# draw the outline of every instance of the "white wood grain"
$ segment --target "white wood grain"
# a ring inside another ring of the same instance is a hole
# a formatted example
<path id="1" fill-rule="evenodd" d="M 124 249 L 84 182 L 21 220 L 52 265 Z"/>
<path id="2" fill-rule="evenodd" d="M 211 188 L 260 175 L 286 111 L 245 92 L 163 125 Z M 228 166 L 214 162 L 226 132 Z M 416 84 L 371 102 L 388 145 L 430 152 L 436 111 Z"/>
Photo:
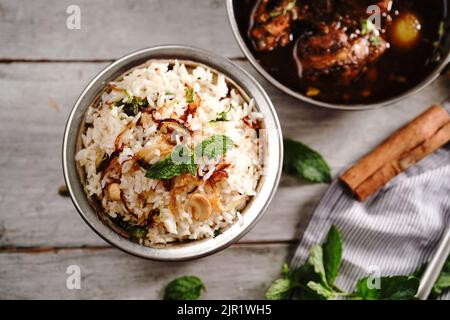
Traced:
<path id="1" fill-rule="evenodd" d="M 196 275 L 202 278 L 207 289 L 202 298 L 209 299 L 264 299 L 264 294 L 272 280 L 279 276 L 282 263 L 287 259 L 288 245 L 268 245 L 236 246 L 209 257 L 193 261 L 177 263 L 165 263 L 149 261 L 130 256 L 115 249 L 86 249 L 25 253 L 0 253 L 0 299 L 161 299 L 165 285 L 177 276 L 186 275 Z M 81 290 L 68 290 L 66 286 L 67 270 L 68 265 L 78 265 L 81 270 Z"/>
<path id="2" fill-rule="evenodd" d="M 229 27 L 224 0 L 185 0 L 179 1 L 157 0 L 135 0 L 131 1 L 115 0 L 77 0 L 1 0 L 0 5 L 0 42 L 4 44 L 0 48 L 0 59 L 114 59 L 141 48 L 164 44 L 183 44 L 201 47 L 229 57 L 242 56 Z M 67 7 L 73 4 L 79 5 L 81 12 L 81 30 L 69 30 L 66 26 L 66 21 L 69 16 L 66 12 Z"/>
<path id="3" fill-rule="evenodd" d="M 260 223 L 238 244 L 208 258 L 182 263 L 157 263 L 136 258 L 109 247 L 89 229 L 77 214 L 69 199 L 58 196 L 57 189 L 63 182 L 61 166 L 61 146 L 64 124 L 74 101 L 87 83 L 106 63 L 78 63 L 74 61 L 111 60 L 145 47 L 163 44 L 185 44 L 205 48 L 227 57 L 243 58 L 232 34 L 227 19 L 224 0 L 136 0 L 132 1 L 110 0 L 0 0 L 0 62 L 34 60 L 50 63 L 0 63 L 0 207 L 0 298 L 38 298 L 159 299 L 165 285 L 176 276 L 195 273 L 203 278 L 208 289 L 204 298 L 217 299 L 244 299 L 263 298 L 267 286 L 279 273 L 280 267 L 296 244 L 279 243 L 297 241 L 327 185 L 306 184 L 285 175 L 270 208 Z M 335 175 L 429 105 L 448 95 L 448 80 L 441 78 L 420 93 L 388 108 L 363 112 L 346 112 L 321 109 L 290 98 L 261 79 L 247 63 L 238 58 L 237 63 L 249 71 L 267 90 L 277 109 L 285 136 L 303 141 L 322 153 L 331 166 Z M 80 265 L 82 272 L 82 290 L 66 290 L 66 268 L 71 264 Z M 81 30 L 66 29 L 67 5 L 76 4 L 81 7 Z M 43 249 L 43 247 L 66 248 L 61 250 Z M 55 64 L 54 60 L 73 62 Z"/>
<path id="4" fill-rule="evenodd" d="M 61 163 L 61 146 L 63 129 L 69 110 L 82 89 L 92 77 L 106 65 L 101 63 L 13 63 L 0 65 L 0 86 L 5 94 L 0 95 L 0 247 L 24 247 L 47 246 L 63 247 L 106 245 L 84 223 L 76 212 L 69 199 L 58 196 L 57 189 L 63 182 Z M 284 135 L 303 141 L 321 152 L 330 164 L 335 174 L 370 149 L 391 132 L 416 115 L 430 104 L 440 100 L 448 90 L 446 79 L 441 79 L 420 93 L 392 107 L 364 112 L 348 112 L 328 110 L 312 106 L 288 97 L 259 77 L 246 62 L 237 62 L 255 76 L 269 93 L 276 107 L 283 127 Z M 268 211 L 261 221 L 242 241 L 289 241 L 298 239 L 304 225 L 327 186 L 323 184 L 315 185 L 303 183 L 291 177 L 283 177 L 280 187 Z M 55 111 L 55 102 L 61 111 Z"/>

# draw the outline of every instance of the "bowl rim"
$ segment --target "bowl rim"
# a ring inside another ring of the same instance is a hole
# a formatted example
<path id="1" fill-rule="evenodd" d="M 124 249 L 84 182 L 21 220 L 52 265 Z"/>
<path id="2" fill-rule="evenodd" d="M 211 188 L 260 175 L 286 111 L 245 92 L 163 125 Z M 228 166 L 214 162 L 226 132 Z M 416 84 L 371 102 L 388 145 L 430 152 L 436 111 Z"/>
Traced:
<path id="1" fill-rule="evenodd" d="M 330 109 L 353 111 L 358 111 L 382 108 L 400 101 L 411 95 L 417 93 L 426 87 L 434 81 L 446 67 L 450 62 L 450 49 L 445 58 L 440 63 L 427 77 L 410 89 L 401 94 L 388 99 L 373 103 L 365 104 L 358 104 L 350 105 L 329 103 L 312 99 L 304 95 L 289 88 L 281 83 L 272 76 L 260 65 L 247 46 L 240 33 L 235 16 L 233 5 L 234 0 L 226 0 L 226 4 L 228 20 L 235 38 L 242 52 L 256 70 L 269 82 L 274 86 L 282 91 L 295 98 L 314 105 Z"/>
<path id="2" fill-rule="evenodd" d="M 246 71 L 226 58 L 205 50 L 185 45 L 162 45 L 139 50 L 124 56 L 106 67 L 93 78 L 84 89 L 76 101 L 68 117 L 65 127 L 62 148 L 62 163 L 64 179 L 72 201 L 79 214 L 83 219 L 99 236 L 112 245 L 130 254 L 146 259 L 162 261 L 180 261 L 189 260 L 206 256 L 222 250 L 238 240 L 253 228 L 265 213 L 269 204 L 273 198 L 279 183 L 283 158 L 283 147 L 281 126 L 274 107 L 269 97 L 261 85 Z M 88 199 L 77 172 L 75 161 L 75 151 L 78 132 L 87 109 L 90 105 L 101 93 L 106 83 L 114 79 L 113 75 L 117 76 L 152 59 L 167 59 L 188 60 L 204 65 L 224 75 L 235 83 L 256 102 L 257 109 L 263 113 L 264 124 L 278 133 L 268 135 L 265 148 L 267 154 L 264 165 L 265 174 L 259 184 L 257 193 L 246 207 L 242 223 L 236 221 L 222 234 L 214 238 L 171 244 L 164 248 L 155 248 L 142 245 L 125 238 L 101 221 Z"/>

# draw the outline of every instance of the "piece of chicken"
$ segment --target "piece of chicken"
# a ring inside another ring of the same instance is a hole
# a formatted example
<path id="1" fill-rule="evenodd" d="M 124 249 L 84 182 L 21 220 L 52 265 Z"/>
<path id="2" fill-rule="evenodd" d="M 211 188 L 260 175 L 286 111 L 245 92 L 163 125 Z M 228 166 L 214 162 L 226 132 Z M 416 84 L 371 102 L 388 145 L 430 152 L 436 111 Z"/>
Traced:
<path id="1" fill-rule="evenodd" d="M 257 5 L 252 17 L 252 26 L 250 33 L 256 49 L 260 51 L 271 51 L 279 47 L 284 47 L 292 41 L 294 26 L 300 33 L 294 51 L 294 57 L 297 62 L 300 75 L 314 82 L 329 81 L 337 81 L 344 85 L 349 83 L 363 72 L 367 65 L 375 61 L 385 52 L 389 45 L 379 34 L 374 25 L 370 24 L 373 29 L 369 30 L 367 23 L 364 30 L 360 22 L 369 16 L 367 9 L 370 4 L 378 5 L 381 14 L 390 10 L 393 0 L 260 0 Z"/>
<path id="2" fill-rule="evenodd" d="M 299 9 L 296 5 L 296 0 L 261 0 L 257 6 L 252 17 L 253 22 L 250 32 L 252 38 L 255 46 L 258 51 L 270 51 L 278 47 L 285 47 L 291 40 L 292 21 L 296 20 L 299 15 Z"/>
<path id="3" fill-rule="evenodd" d="M 380 37 L 374 37 L 370 34 L 364 35 L 358 35 L 354 34 L 349 37 L 343 29 L 334 24 L 331 27 L 325 26 L 320 33 L 310 37 L 304 41 L 298 41 L 294 55 L 298 64 L 300 76 L 312 81 L 319 82 L 325 79 L 337 81 L 344 85 L 348 84 L 360 74 L 368 64 L 372 63 L 380 57 L 388 47 L 387 42 Z"/>

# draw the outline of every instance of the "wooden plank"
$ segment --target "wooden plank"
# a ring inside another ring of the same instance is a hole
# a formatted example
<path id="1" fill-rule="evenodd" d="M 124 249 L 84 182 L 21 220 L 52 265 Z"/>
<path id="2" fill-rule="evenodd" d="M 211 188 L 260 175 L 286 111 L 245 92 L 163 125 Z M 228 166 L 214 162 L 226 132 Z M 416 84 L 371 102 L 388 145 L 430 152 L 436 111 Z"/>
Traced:
<path id="1" fill-rule="evenodd" d="M 157 0 L 137 0 L 133 1 L 111 0 L 106 2 L 101 0 L 49 0 L 45 1 L 25 0 L 9 0 L 0 2 L 0 42 L 4 44 L 0 48 L 0 59 L 114 59 L 133 51 L 147 47 L 164 44 L 182 44 L 200 47 L 230 57 L 237 57 L 242 55 L 229 26 L 224 0 L 187 0 L 179 1 Z M 66 21 L 69 16 L 66 12 L 67 6 L 77 4 L 81 11 L 81 30 L 69 30 L 66 26 Z"/>
<path id="2" fill-rule="evenodd" d="M 57 189 L 63 182 L 61 166 L 61 151 L 62 133 L 69 110 L 84 86 L 106 64 L 98 63 L 15 63 L 0 65 L 0 86 L 5 94 L 0 96 L 0 217 L 0 247 L 64 246 L 93 246 L 106 245 L 84 223 L 76 212 L 69 199 L 57 196 Z M 274 102 L 282 124 L 284 135 L 303 141 L 321 152 L 330 164 L 335 174 L 374 146 L 391 132 L 416 115 L 432 103 L 440 100 L 447 93 L 446 79 L 440 79 L 417 95 L 388 108 L 362 112 L 348 112 L 328 110 L 309 105 L 289 97 L 270 85 L 255 73 L 247 62 L 237 62 L 254 75 L 266 89 Z M 280 187 L 268 211 L 261 221 L 242 241 L 290 241 L 298 239 L 304 225 L 327 186 L 323 184 L 316 185 L 306 184 L 290 177 L 283 177 Z"/>
<path id="3" fill-rule="evenodd" d="M 190 262 L 170 263 L 154 262 L 132 257 L 115 249 L 87 249 L 24 253 L 0 253 L 0 299 L 161 299 L 164 288 L 168 282 L 181 275 L 196 275 L 202 278 L 206 286 L 205 299 L 264 299 L 264 294 L 271 281 L 279 276 L 282 263 L 287 259 L 288 245 L 259 245 L 245 246 L 241 245 L 232 247 L 212 256 Z M 66 286 L 67 270 L 68 265 L 79 265 L 81 273 L 81 288 L 77 290 L 68 290 Z"/>

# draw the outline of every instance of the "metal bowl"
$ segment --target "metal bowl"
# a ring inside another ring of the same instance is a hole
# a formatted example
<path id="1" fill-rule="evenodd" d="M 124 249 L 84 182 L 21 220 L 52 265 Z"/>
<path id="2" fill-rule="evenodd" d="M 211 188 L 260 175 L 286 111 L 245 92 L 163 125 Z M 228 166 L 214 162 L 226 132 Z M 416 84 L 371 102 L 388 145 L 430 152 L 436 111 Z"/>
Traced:
<path id="1" fill-rule="evenodd" d="M 446 55 L 441 61 L 434 71 L 418 84 L 409 90 L 399 95 L 393 97 L 389 99 L 374 103 L 366 104 L 356 104 L 352 105 L 338 104 L 333 104 L 312 99 L 300 93 L 289 88 L 281 83 L 268 73 L 258 62 L 246 44 L 240 33 L 235 16 L 233 3 L 234 4 L 235 0 L 227 0 L 227 8 L 228 18 L 235 38 L 243 53 L 257 71 L 267 80 L 273 85 L 284 92 L 300 100 L 319 106 L 333 109 L 346 110 L 364 110 L 377 108 L 389 105 L 397 102 L 407 97 L 408 96 L 418 92 L 427 86 L 440 75 L 442 71 L 450 62 L 450 51 Z M 446 42 L 450 42 L 447 38 Z"/>
<path id="2" fill-rule="evenodd" d="M 80 215 L 85 221 L 98 235 L 111 244 L 124 251 L 137 256 L 154 260 L 171 261 L 178 261 L 196 258 L 208 255 L 223 249 L 245 235 L 257 222 L 263 215 L 273 197 L 278 184 L 281 172 L 283 152 L 282 136 L 279 122 L 273 106 L 268 96 L 256 80 L 245 71 L 224 58 L 206 51 L 190 47 L 173 45 L 155 47 L 138 51 L 128 55 L 111 64 L 101 72 L 90 82 L 76 102 L 69 116 L 65 130 L 63 144 L 63 168 L 65 180 L 72 200 Z M 152 59 L 178 59 L 194 64 L 204 64 L 212 69 L 225 75 L 230 84 L 248 95 L 255 100 L 257 109 L 263 114 L 263 122 L 267 133 L 260 141 L 263 145 L 263 154 L 264 170 L 257 189 L 257 195 L 250 200 L 243 212 L 243 219 L 241 223 L 237 222 L 228 228 L 220 235 L 214 238 L 185 242 L 180 242 L 157 247 L 147 247 L 132 241 L 116 232 L 106 223 L 100 219 L 96 210 L 91 204 L 84 191 L 75 160 L 75 156 L 80 135 L 84 130 L 84 116 L 88 107 L 98 99 L 106 84 L 133 68 L 141 65 Z"/>

